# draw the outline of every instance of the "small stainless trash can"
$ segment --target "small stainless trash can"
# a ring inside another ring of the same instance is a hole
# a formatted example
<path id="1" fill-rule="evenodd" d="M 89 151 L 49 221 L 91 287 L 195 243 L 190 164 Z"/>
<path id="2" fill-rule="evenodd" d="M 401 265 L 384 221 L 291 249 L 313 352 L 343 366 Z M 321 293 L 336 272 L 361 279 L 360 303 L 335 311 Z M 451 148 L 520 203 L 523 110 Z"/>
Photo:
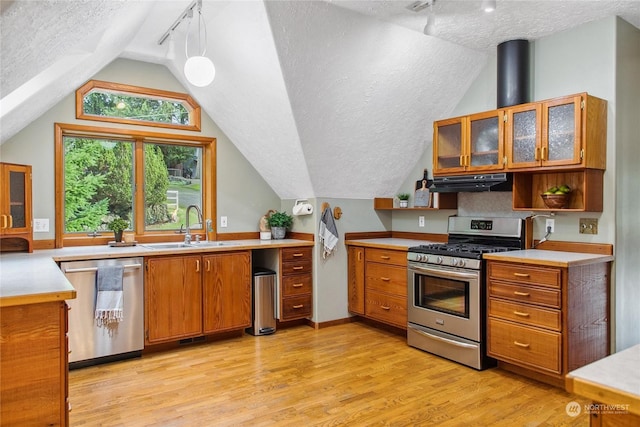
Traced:
<path id="1" fill-rule="evenodd" d="M 264 335 L 276 333 L 276 322 L 274 310 L 274 297 L 276 281 L 276 272 L 265 268 L 257 267 L 253 268 L 252 311 L 252 326 L 246 331 L 253 335 Z"/>

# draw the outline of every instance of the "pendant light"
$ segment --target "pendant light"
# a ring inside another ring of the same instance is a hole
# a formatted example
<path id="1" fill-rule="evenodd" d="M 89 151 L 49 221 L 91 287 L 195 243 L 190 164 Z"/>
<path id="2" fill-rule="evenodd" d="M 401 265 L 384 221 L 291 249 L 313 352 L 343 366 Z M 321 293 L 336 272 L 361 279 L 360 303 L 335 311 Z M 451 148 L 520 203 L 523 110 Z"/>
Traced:
<path id="1" fill-rule="evenodd" d="M 202 15 L 202 0 L 198 0 L 197 5 L 198 23 L 197 27 L 198 49 L 198 54 L 190 57 L 188 49 L 189 31 L 193 17 L 193 10 L 190 10 L 189 22 L 185 39 L 185 54 L 187 58 L 184 67 L 184 73 L 186 78 L 193 86 L 200 87 L 205 87 L 212 83 L 215 77 L 215 67 L 213 63 L 209 58 L 205 56 L 207 45 L 207 37 L 206 24 Z M 202 33 L 204 33 L 204 47 L 203 49 L 201 41 Z"/>
<path id="2" fill-rule="evenodd" d="M 481 10 L 488 13 L 495 11 L 496 7 L 496 0 L 483 0 L 481 6 Z"/>
<path id="3" fill-rule="evenodd" d="M 436 0 L 432 0 L 429 5 L 429 11 L 427 15 L 427 23 L 424 28 L 423 33 L 426 35 L 434 35 L 435 31 L 436 16 L 435 15 L 433 11 L 433 5 L 435 4 Z"/>

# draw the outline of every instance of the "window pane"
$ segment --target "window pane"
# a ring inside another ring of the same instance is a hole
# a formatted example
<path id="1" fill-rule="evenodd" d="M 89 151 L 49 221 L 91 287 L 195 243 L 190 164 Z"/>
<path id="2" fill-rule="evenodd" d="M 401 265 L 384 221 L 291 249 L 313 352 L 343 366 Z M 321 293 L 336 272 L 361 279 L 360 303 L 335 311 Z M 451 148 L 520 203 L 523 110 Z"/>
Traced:
<path id="1" fill-rule="evenodd" d="M 116 216 L 123 218 L 131 222 L 133 215 L 133 152 L 133 142 L 103 139 L 64 136 L 63 140 L 64 146 L 64 233 L 85 232 L 99 230 L 106 230 L 106 224 Z"/>
<path id="2" fill-rule="evenodd" d="M 145 122 L 153 122 L 186 125 L 190 124 L 189 110 L 185 106 L 183 102 L 179 101 L 131 95 L 121 92 L 113 92 L 95 89 L 83 97 L 83 112 L 88 115 L 130 119 Z"/>
<path id="3" fill-rule="evenodd" d="M 186 217 L 186 210 L 189 205 L 195 205 L 202 208 L 201 171 L 202 148 L 189 146 L 153 144 L 147 142 L 144 146 L 145 204 L 145 220 L 146 230 L 166 230 L 179 229 L 187 224 Z M 189 224 L 191 229 L 203 229 L 202 219 L 198 217 L 197 210 L 193 208 L 190 212 Z"/>

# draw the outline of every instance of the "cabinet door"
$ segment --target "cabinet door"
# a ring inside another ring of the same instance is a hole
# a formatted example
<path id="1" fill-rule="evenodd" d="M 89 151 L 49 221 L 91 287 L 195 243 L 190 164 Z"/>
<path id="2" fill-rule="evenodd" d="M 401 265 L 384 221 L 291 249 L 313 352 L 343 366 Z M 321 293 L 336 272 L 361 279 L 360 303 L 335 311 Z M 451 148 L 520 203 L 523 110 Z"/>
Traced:
<path id="1" fill-rule="evenodd" d="M 360 247 L 349 246 L 348 253 L 348 310 L 353 313 L 364 315 L 365 308 L 364 289 L 365 275 L 364 248 Z"/>
<path id="2" fill-rule="evenodd" d="M 156 258 L 150 258 L 146 261 L 147 273 L 145 279 L 145 313 L 147 336 L 147 342 L 154 343 L 202 335 L 202 296 L 201 273 L 201 256 L 195 256 L 183 256 Z"/>
<path id="3" fill-rule="evenodd" d="M 478 171 L 497 170 L 504 168 L 504 135 L 503 118 L 504 112 L 500 110 L 476 114 L 469 117 L 469 146 L 468 153 L 464 159 L 468 170 Z"/>
<path id="4" fill-rule="evenodd" d="M 203 256 L 203 322 L 205 334 L 219 331 L 241 329 L 251 326 L 251 259 L 250 252 L 232 252 L 219 254 Z"/>
<path id="5" fill-rule="evenodd" d="M 581 132 L 581 96 L 574 96 L 572 97 L 562 98 L 550 101 L 543 104 L 543 119 L 542 124 L 543 142 L 541 152 L 542 166 L 559 166 L 581 164 L 581 145 L 582 141 Z"/>
<path id="6" fill-rule="evenodd" d="M 433 152 L 434 160 L 434 174 L 442 173 L 459 172 L 465 170 L 464 156 L 466 153 L 464 149 L 467 120 L 465 117 L 462 117 L 434 122 Z"/>
<path id="7" fill-rule="evenodd" d="M 541 159 L 541 104 L 526 104 L 510 108 L 506 112 L 507 117 L 505 134 L 507 159 L 507 168 L 512 169 L 520 168 L 539 167 Z"/>
<path id="8" fill-rule="evenodd" d="M 2 164 L 2 170 L 0 188 L 2 188 L 2 200 L 0 200 L 1 211 L 0 224 L 3 234 L 9 234 L 31 232 L 31 167 L 24 165 Z"/>

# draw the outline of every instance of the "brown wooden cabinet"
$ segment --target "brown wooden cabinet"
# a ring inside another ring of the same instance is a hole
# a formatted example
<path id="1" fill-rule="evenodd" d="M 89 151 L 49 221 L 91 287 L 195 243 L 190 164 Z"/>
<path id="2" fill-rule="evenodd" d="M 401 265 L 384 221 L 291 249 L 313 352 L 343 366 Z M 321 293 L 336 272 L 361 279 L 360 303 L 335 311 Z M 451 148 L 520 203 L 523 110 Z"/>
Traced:
<path id="1" fill-rule="evenodd" d="M 151 344 L 172 341 L 225 331 L 243 329 L 251 325 L 251 251 L 236 251 L 214 254 L 159 257 L 146 258 L 145 297 L 145 313 L 146 343 Z"/>
<path id="2" fill-rule="evenodd" d="M 504 141 L 503 110 L 495 110 L 454 118 L 434 122 L 433 151 L 433 175 L 457 174 L 467 172 L 484 172 L 495 171 L 504 169 Z"/>
<path id="3" fill-rule="evenodd" d="M 312 257 L 312 247 L 296 247 L 294 248 L 280 248 L 279 276 L 280 274 L 279 287 L 279 297 L 280 295 L 278 318 L 282 321 L 287 321 L 312 317 L 312 294 L 313 288 Z"/>
<path id="4" fill-rule="evenodd" d="M 201 283 L 202 271 L 202 261 L 200 255 L 188 255 L 151 258 L 145 260 L 146 267 L 145 286 L 145 311 L 146 341 L 150 344 L 176 340 L 195 336 L 202 335 L 202 287 Z"/>
<path id="5" fill-rule="evenodd" d="M 32 166 L 6 163 L 0 163 L 0 234 L 3 250 L 26 250 L 32 253 L 32 191 L 31 187 L 32 173 Z"/>
<path id="6" fill-rule="evenodd" d="M 68 426 L 68 391 L 67 308 L 64 300 L 44 303 L 4 307 L 0 309 L 0 420 L 3 426 L 45 425 L 50 426 Z"/>
<path id="7" fill-rule="evenodd" d="M 250 252 L 242 251 L 207 255 L 203 255 L 203 333 L 207 334 L 230 330 L 244 329 L 251 326 L 251 259 Z"/>
<path id="8" fill-rule="evenodd" d="M 364 247 L 350 246 L 348 248 L 348 311 L 355 314 L 364 315 L 365 313 L 365 251 Z"/>
<path id="9" fill-rule="evenodd" d="M 572 169 L 581 168 L 606 169 L 606 148 L 607 104 L 604 100 L 582 93 L 573 95 L 511 107 L 506 110 L 506 125 L 507 169 L 511 171 L 534 170 L 539 168 L 552 169 Z"/>
<path id="10" fill-rule="evenodd" d="M 399 250 L 372 248 L 365 248 L 357 246 L 349 246 L 349 263 L 348 267 L 349 287 L 349 311 L 380 322 L 405 329 L 407 325 L 407 270 L 406 251 Z"/>
<path id="11" fill-rule="evenodd" d="M 564 385 L 564 376 L 570 371 L 609 355 L 609 327 L 608 323 L 610 267 L 609 262 L 566 267 L 539 266 L 514 262 L 487 260 L 488 318 L 487 325 L 488 355 L 499 360 L 503 367 L 517 371 L 556 385 Z"/>

